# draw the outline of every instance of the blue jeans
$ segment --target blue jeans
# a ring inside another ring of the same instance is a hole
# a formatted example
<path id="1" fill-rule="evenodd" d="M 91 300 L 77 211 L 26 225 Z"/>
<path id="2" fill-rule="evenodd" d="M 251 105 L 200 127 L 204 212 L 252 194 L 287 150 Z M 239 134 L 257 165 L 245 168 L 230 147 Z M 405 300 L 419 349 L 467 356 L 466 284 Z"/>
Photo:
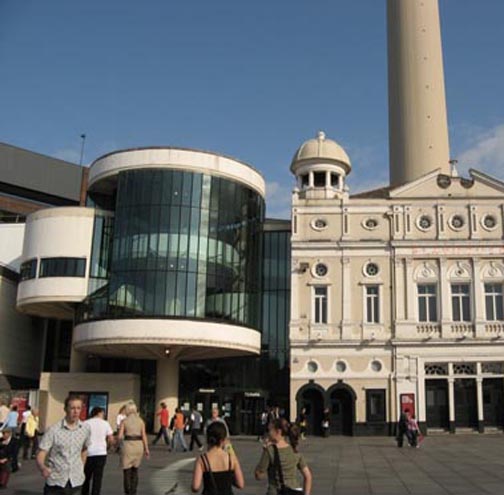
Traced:
<path id="1" fill-rule="evenodd" d="M 176 451 L 177 449 L 179 443 L 180 445 L 184 451 L 187 451 L 188 449 L 184 436 L 184 429 L 177 429 L 175 430 L 174 439 L 174 443 L 173 450 Z"/>

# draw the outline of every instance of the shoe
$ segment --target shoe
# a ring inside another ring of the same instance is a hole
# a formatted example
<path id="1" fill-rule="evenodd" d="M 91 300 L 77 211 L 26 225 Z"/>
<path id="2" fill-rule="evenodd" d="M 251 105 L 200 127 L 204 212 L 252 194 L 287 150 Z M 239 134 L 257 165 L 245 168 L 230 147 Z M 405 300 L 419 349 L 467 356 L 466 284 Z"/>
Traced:
<path id="1" fill-rule="evenodd" d="M 204 449 L 204 448 L 203 446 L 199 447 L 198 451 L 199 450 L 201 453 Z"/>

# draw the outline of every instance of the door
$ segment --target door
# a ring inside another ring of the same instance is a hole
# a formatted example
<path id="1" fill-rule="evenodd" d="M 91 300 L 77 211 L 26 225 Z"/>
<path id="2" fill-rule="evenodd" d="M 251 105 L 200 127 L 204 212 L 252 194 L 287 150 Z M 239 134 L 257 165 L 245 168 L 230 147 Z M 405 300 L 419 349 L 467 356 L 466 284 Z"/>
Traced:
<path id="1" fill-rule="evenodd" d="M 260 426 L 259 427 L 261 414 L 265 408 L 265 399 L 261 397 L 245 397 L 247 396 L 241 398 L 240 423 L 240 434 L 249 435 L 258 435 Z"/>
<path id="2" fill-rule="evenodd" d="M 485 425 L 496 427 L 503 427 L 504 423 L 504 382 L 502 378 L 497 378 L 493 379 L 483 379 L 483 404 Z"/>
<path id="3" fill-rule="evenodd" d="M 330 395 L 330 411 L 331 415 L 330 424 L 330 430 L 332 435 L 347 435 L 351 436 L 353 433 L 353 400 L 349 390 L 343 389 L 334 389 Z"/>
<path id="4" fill-rule="evenodd" d="M 324 398 L 320 390 L 313 388 L 307 388 L 298 397 L 298 412 L 305 408 L 307 417 L 307 433 L 310 435 L 321 435 L 322 431 L 321 425 L 322 425 L 324 402 Z"/>
<path id="5" fill-rule="evenodd" d="M 439 379 L 441 380 L 426 380 L 425 384 L 426 390 L 426 422 L 428 428 L 432 428 L 449 429 L 449 423 L 448 392 L 448 384 L 447 380 Z"/>
<path id="6" fill-rule="evenodd" d="M 211 417 L 212 408 L 217 407 L 220 411 L 220 399 L 217 394 L 205 393 L 198 393 L 195 397 L 195 403 L 193 406 L 197 408 L 202 415 L 205 422 Z"/>
<path id="7" fill-rule="evenodd" d="M 456 379 L 454 384 L 455 392 L 455 426 L 465 428 L 476 428 L 478 425 L 477 402 L 477 398 L 476 379 Z"/>

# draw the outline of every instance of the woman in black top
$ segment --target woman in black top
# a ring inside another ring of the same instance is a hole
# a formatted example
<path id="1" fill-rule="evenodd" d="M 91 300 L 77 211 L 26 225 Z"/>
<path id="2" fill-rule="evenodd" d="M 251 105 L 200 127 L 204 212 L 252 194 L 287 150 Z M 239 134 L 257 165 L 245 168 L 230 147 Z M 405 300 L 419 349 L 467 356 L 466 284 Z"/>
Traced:
<path id="1" fill-rule="evenodd" d="M 193 476 L 192 487 L 192 491 L 196 493 L 200 490 L 203 484 L 203 495 L 233 495 L 232 486 L 242 489 L 244 486 L 244 477 L 238 460 L 236 456 L 224 450 L 227 435 L 226 426 L 219 422 L 213 422 L 207 429 L 207 441 L 208 451 L 196 460 Z"/>

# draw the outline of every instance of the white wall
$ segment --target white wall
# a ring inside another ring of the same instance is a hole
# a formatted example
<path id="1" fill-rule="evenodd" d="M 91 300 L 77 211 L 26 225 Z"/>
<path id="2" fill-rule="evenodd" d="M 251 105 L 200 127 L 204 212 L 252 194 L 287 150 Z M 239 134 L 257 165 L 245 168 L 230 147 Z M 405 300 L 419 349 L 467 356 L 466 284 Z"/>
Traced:
<path id="1" fill-rule="evenodd" d="M 4 265 L 13 270 L 19 272 L 19 268 L 21 263 L 21 259 L 23 248 L 23 244 L 25 229 L 25 223 L 20 223 L 14 224 L 2 223 L 0 226 L 0 264 Z"/>

